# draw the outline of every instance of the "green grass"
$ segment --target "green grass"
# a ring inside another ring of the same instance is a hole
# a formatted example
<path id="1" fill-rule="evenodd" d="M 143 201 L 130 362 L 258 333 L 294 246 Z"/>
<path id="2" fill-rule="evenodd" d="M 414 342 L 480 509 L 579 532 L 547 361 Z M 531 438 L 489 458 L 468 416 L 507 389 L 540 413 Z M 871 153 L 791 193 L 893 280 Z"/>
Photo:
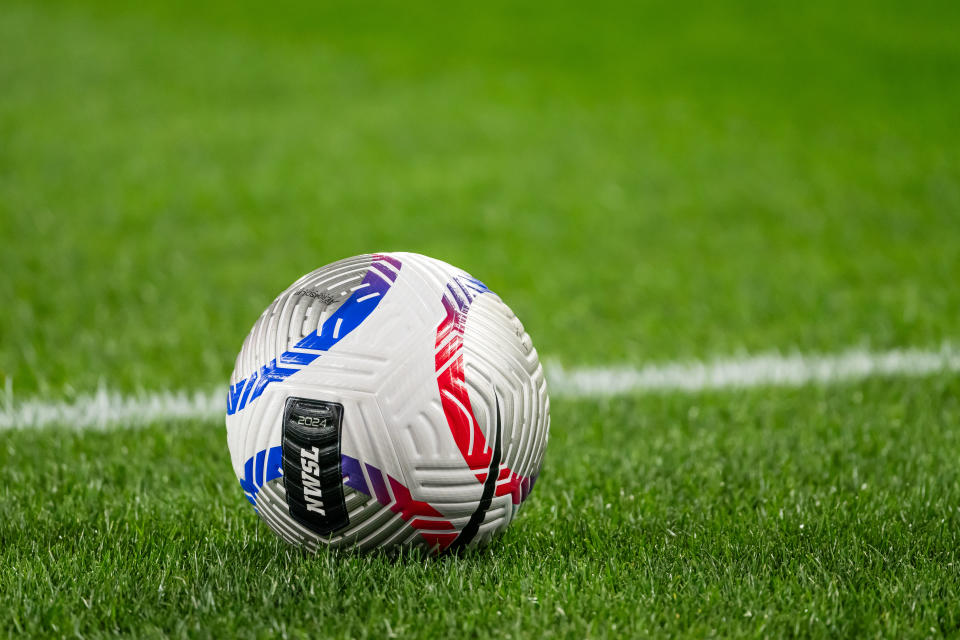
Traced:
<path id="1" fill-rule="evenodd" d="M 254 636 L 284 632 L 292 637 L 383 637 L 390 629 L 402 637 L 559 637 L 660 635 L 782 635 L 922 637 L 960 633 L 960 469 L 957 464 L 960 381 L 934 378 L 911 382 L 879 381 L 846 388 L 635 398 L 602 403 L 557 401 L 546 473 L 520 518 L 494 548 L 464 557 L 439 560 L 300 553 L 277 539 L 243 501 L 225 456 L 222 428 L 208 424 L 167 425 L 102 433 L 49 432 L 57 446 L 37 446 L 37 432 L 9 432 L 0 453 L 3 546 L 0 552 L 0 620 L 10 633 Z"/>
<path id="2" fill-rule="evenodd" d="M 103 384 L 121 391 L 206 388 L 225 383 L 243 336 L 272 297 L 305 271 L 344 256 L 375 250 L 414 250 L 446 259 L 483 279 L 518 312 L 542 354 L 567 366 L 657 361 L 775 349 L 831 352 L 852 346 L 929 348 L 960 337 L 960 50 L 957 3 L 739 3 L 704 7 L 665 2 L 582 4 L 492 2 L 460 6 L 286 2 L 256 9 L 226 2 L 9 1 L 0 7 L 0 381 L 18 397 L 68 398 Z M 247 506 L 230 469 L 221 424 L 200 423 L 80 433 L 62 429 L 0 432 L 0 632 L 12 635 L 306 635 L 422 637 L 664 635 L 958 636 L 958 381 L 954 374 L 837 387 L 554 403 L 552 438 L 542 478 L 525 512 L 498 545 L 477 555 L 441 561 L 303 555 L 280 544 Z"/>
<path id="3" fill-rule="evenodd" d="M 798 13 L 758 6 L 689 16 L 671 5 L 635 10 L 594 7 L 585 15 L 548 9 L 511 16 L 509 7 L 490 8 L 482 21 L 452 9 L 418 31 L 393 29 L 402 7 L 380 9 L 376 21 L 346 7 L 315 17 L 305 5 L 247 17 L 230 4 L 196 11 L 159 2 L 121 13 L 77 3 L 25 5 L 15 1 L 0 10 L 0 37 L 12 54 L 0 61 L 0 217 L 1 372 L 23 394 L 91 388 L 103 380 L 122 388 L 191 387 L 222 379 L 253 319 L 276 294 L 301 274 L 333 259 L 373 250 L 408 249 L 445 258 L 483 279 L 518 310 L 544 352 L 571 364 L 709 355 L 777 347 L 827 351 L 868 341 L 878 348 L 939 342 L 960 335 L 960 241 L 960 81 L 960 47 L 953 38 L 957 7 L 848 7 Z"/>

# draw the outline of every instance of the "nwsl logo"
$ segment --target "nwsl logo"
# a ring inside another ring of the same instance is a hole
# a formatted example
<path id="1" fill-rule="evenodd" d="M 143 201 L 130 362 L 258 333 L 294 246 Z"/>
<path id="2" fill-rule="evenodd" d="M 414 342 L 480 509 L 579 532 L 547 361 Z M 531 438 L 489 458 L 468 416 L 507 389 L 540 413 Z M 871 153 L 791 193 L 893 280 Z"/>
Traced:
<path id="1" fill-rule="evenodd" d="M 320 479 L 319 451 L 315 445 L 309 449 L 301 448 L 300 456 L 301 476 L 305 505 L 307 510 L 322 515 L 326 515 L 323 506 L 323 493 Z"/>

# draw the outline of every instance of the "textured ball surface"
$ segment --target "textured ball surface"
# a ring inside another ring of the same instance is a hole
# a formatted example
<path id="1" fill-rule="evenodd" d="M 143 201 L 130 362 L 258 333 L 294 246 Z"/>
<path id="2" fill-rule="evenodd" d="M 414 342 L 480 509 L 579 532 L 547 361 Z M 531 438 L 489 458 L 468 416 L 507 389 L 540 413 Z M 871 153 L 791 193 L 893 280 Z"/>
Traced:
<path id="1" fill-rule="evenodd" d="M 244 342 L 231 377 L 226 420 L 228 443 L 234 468 L 244 492 L 262 519 L 286 541 L 315 550 L 321 545 L 367 549 L 415 545 L 436 552 L 486 543 L 507 527 L 530 492 L 539 474 L 549 431 L 549 401 L 543 371 L 529 337 L 513 312 L 479 280 L 441 261 L 409 252 L 357 256 L 327 265 L 298 279 L 263 312 Z"/>

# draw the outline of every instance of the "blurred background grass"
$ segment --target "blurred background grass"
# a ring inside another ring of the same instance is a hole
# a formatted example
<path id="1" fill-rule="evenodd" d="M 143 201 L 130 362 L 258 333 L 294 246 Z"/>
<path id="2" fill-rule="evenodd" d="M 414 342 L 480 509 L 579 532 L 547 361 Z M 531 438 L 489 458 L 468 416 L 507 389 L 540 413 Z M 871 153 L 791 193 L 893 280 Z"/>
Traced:
<path id="1" fill-rule="evenodd" d="M 561 3 L 414 4 L 166 2 L 12 2 L 0 10 L 0 308 L 0 374 L 18 394 L 68 394 L 104 383 L 120 389 L 206 386 L 224 382 L 243 337 L 265 304 L 302 273 L 347 255 L 376 250 L 413 250 L 448 260 L 480 277 L 518 311 L 543 355 L 567 364 L 633 362 L 773 349 L 833 350 L 849 346 L 933 346 L 960 335 L 960 126 L 960 6 L 955 3 Z"/>

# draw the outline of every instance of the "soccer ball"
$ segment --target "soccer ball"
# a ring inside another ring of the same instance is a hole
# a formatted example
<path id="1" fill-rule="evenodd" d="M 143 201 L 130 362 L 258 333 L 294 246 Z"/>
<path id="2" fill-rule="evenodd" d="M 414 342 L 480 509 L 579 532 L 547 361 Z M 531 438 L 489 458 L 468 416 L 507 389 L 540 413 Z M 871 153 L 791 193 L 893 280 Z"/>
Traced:
<path id="1" fill-rule="evenodd" d="M 506 305 L 480 281 L 442 261 L 411 253 L 381 253 L 344 259 L 307 274 L 284 291 L 262 314 L 242 345 L 230 382 L 226 420 L 227 436 L 233 466 L 245 494 L 261 518 L 285 540 L 313 551 L 323 545 L 361 549 L 415 547 L 438 553 L 486 543 L 505 530 L 532 489 L 540 471 L 549 430 L 549 398 L 539 357 L 520 321 Z"/>

